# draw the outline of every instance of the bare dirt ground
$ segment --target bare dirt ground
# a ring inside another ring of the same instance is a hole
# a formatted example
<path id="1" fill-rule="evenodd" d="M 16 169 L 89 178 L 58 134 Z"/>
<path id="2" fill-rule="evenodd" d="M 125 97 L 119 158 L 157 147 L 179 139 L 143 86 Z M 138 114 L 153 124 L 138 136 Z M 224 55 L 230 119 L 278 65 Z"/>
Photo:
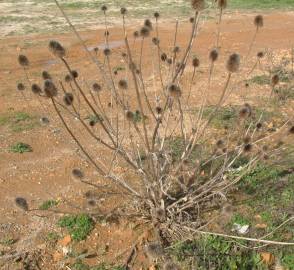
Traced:
<path id="1" fill-rule="evenodd" d="M 86 58 L 84 50 L 80 47 L 75 37 L 70 33 L 60 35 L 45 34 L 10 37 L 0 39 L 0 57 L 1 61 L 0 72 L 0 115 L 13 114 L 20 111 L 35 115 L 37 123 L 32 127 L 17 133 L 11 129 L 15 123 L 0 124 L 0 239 L 9 236 L 19 240 L 7 249 L 0 246 L 6 254 L 13 254 L 14 250 L 28 249 L 37 247 L 45 254 L 42 269 L 58 269 L 62 267 L 61 258 L 51 250 L 47 248 L 46 235 L 53 230 L 58 230 L 55 226 L 55 220 L 51 214 L 48 219 L 26 214 L 14 207 L 14 197 L 19 196 L 26 197 L 32 206 L 36 208 L 44 201 L 50 199 L 55 199 L 75 205 L 73 201 L 79 198 L 80 203 L 84 204 L 83 194 L 87 189 L 79 183 L 73 181 L 71 177 L 71 170 L 75 167 L 83 167 L 90 179 L 100 182 L 99 177 L 92 170 L 56 119 L 52 118 L 49 125 L 39 124 L 38 118 L 45 115 L 36 99 L 27 105 L 16 90 L 16 83 L 24 80 L 24 75 L 17 63 L 17 55 L 21 52 L 25 53 L 31 61 L 30 76 L 35 81 L 40 80 L 40 74 L 42 70 L 48 70 L 51 74 L 62 78 L 66 71 L 52 56 L 47 49 L 47 42 L 51 39 L 57 39 L 69 50 L 68 58 L 73 67 L 79 70 L 81 78 L 88 78 L 90 74 L 94 74 L 95 68 L 91 62 Z M 267 49 L 276 53 L 279 57 L 286 56 L 289 50 L 294 44 L 294 12 L 289 12 L 265 14 L 265 26 L 258 36 L 252 55 L 258 51 Z M 100 254 L 99 260 L 105 261 L 121 260 L 115 257 L 133 244 L 131 241 L 143 233 L 133 230 L 131 225 L 122 221 L 120 225 L 114 224 L 107 226 L 98 224 L 89 239 L 80 244 L 93 250 L 102 249 L 109 245 L 109 252 Z M 252 38 L 254 31 L 252 24 L 254 14 L 231 14 L 226 16 L 222 26 L 221 45 L 227 49 L 221 53 L 224 59 L 230 52 L 238 52 L 244 55 L 248 48 L 248 41 Z M 209 50 L 213 47 L 213 41 L 215 37 L 216 26 L 214 21 L 208 21 L 202 27 L 199 38 L 193 48 L 193 53 L 198 55 L 203 62 L 203 70 L 207 65 L 207 58 Z M 91 30 L 80 33 L 90 48 L 104 43 L 103 30 Z M 170 34 L 174 29 L 174 22 L 161 23 L 160 31 L 162 46 L 166 47 L 174 37 Z M 8 152 L 9 146 L 18 141 L 29 143 L 32 147 L 34 152 L 21 154 Z M 119 55 L 123 50 L 119 43 L 122 39 L 121 30 L 114 26 L 110 31 L 110 40 L 115 42 L 114 54 Z M 187 21 L 180 24 L 178 40 L 180 47 L 186 44 L 190 26 Z M 247 93 L 246 100 L 250 100 L 263 95 L 268 92 L 267 87 L 258 87 Z M 152 50 L 145 50 L 144 65 L 152 67 Z M 215 83 L 209 96 L 209 101 L 213 102 L 218 95 L 219 83 Z M 244 101 L 240 96 L 244 89 L 237 89 L 233 97 L 239 104 Z M 102 204 L 103 212 L 112 207 L 115 203 L 107 201 Z M 7 265 L 0 269 L 19 269 Z M 221 81 L 220 72 L 223 68 L 220 64 L 217 69 Z M 129 28 L 131 34 L 136 29 L 135 25 Z M 196 103 L 197 95 L 193 95 L 191 101 Z M 135 43 L 137 50 L 140 44 Z M 290 107 L 284 110 L 289 113 Z M 75 207 L 67 207 L 75 210 Z"/>

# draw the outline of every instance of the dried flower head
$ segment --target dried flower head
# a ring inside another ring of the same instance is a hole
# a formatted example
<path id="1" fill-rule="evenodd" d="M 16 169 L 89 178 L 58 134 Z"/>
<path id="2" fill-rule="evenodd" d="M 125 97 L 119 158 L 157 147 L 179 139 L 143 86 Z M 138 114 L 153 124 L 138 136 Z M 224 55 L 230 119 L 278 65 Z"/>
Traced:
<path id="1" fill-rule="evenodd" d="M 240 109 L 239 114 L 239 115 L 241 118 L 250 117 L 252 113 L 252 111 L 251 106 L 247 103 Z"/>
<path id="2" fill-rule="evenodd" d="M 43 70 L 42 75 L 43 80 L 48 80 L 46 79 L 51 80 L 52 80 L 52 78 L 48 71 L 44 71 Z"/>
<path id="3" fill-rule="evenodd" d="M 174 53 L 176 54 L 180 52 L 180 47 L 179 46 L 175 46 L 173 50 Z"/>
<path id="4" fill-rule="evenodd" d="M 158 46 L 160 42 L 158 38 L 157 37 L 153 37 L 152 40 L 153 44 L 157 46 L 157 44 Z"/>
<path id="5" fill-rule="evenodd" d="M 189 22 L 193 24 L 195 20 L 194 17 L 190 17 L 189 20 Z"/>
<path id="6" fill-rule="evenodd" d="M 280 75 L 276 74 L 272 76 L 271 81 L 272 86 L 276 86 L 279 82 L 280 81 L 279 76 Z"/>
<path id="7" fill-rule="evenodd" d="M 240 66 L 240 58 L 239 54 L 233 53 L 235 54 L 231 54 L 228 60 L 226 65 L 227 69 L 230 73 L 234 73 L 238 71 Z"/>
<path id="8" fill-rule="evenodd" d="M 145 251 L 149 258 L 153 260 L 162 257 L 164 254 L 164 249 L 162 247 L 160 243 L 154 242 L 155 243 L 150 243 L 145 246 Z"/>
<path id="9" fill-rule="evenodd" d="M 66 83 L 70 83 L 72 80 L 72 76 L 69 74 L 67 74 L 64 79 Z"/>
<path id="10" fill-rule="evenodd" d="M 100 92 L 102 89 L 101 85 L 97 83 L 94 83 L 92 86 L 93 91 L 98 92 Z"/>
<path id="11" fill-rule="evenodd" d="M 147 27 L 151 32 L 153 28 L 151 20 L 147 19 L 144 21 L 144 26 Z"/>
<path id="12" fill-rule="evenodd" d="M 126 15 L 127 13 L 127 9 L 124 7 L 122 7 L 120 11 L 122 15 Z"/>
<path id="13" fill-rule="evenodd" d="M 192 60 L 192 64 L 194 68 L 196 68 L 200 66 L 200 60 L 195 56 Z"/>
<path id="14" fill-rule="evenodd" d="M 167 59 L 167 64 L 170 65 L 173 63 L 173 60 L 170 58 Z"/>
<path id="15" fill-rule="evenodd" d="M 59 58 L 63 58 L 64 57 L 66 52 L 62 45 L 57 41 L 53 40 L 52 39 L 49 43 L 49 49 L 52 53 L 55 56 Z"/>
<path id="16" fill-rule="evenodd" d="M 159 12 L 155 12 L 154 15 L 155 19 L 158 20 L 160 16 L 160 13 Z"/>
<path id="17" fill-rule="evenodd" d="M 64 98 L 63 96 L 63 100 L 65 104 L 65 105 L 69 106 L 72 105 L 73 101 L 74 101 L 74 97 L 72 93 L 65 93 Z"/>
<path id="18" fill-rule="evenodd" d="M 227 0 L 217 0 L 218 8 L 223 9 L 225 9 L 227 6 Z"/>
<path id="19" fill-rule="evenodd" d="M 140 33 L 141 37 L 146 38 L 150 35 L 150 28 L 145 26 L 144 26 L 140 29 Z"/>
<path id="20" fill-rule="evenodd" d="M 72 70 L 71 73 L 72 78 L 76 79 L 76 77 L 77 79 L 79 75 L 77 71 L 76 70 Z"/>
<path id="21" fill-rule="evenodd" d="M 260 59 L 264 57 L 264 52 L 261 51 L 257 53 L 257 57 Z"/>
<path id="22" fill-rule="evenodd" d="M 167 54 L 166 53 L 162 53 L 161 56 L 161 61 L 165 62 L 167 59 Z"/>
<path id="23" fill-rule="evenodd" d="M 92 207 L 96 206 L 96 201 L 92 199 L 90 200 L 88 200 L 87 203 L 90 207 Z"/>
<path id="24" fill-rule="evenodd" d="M 108 37 L 110 34 L 111 33 L 107 30 L 103 33 L 105 34 L 103 35 Z"/>
<path id="25" fill-rule="evenodd" d="M 134 31 L 133 36 L 135 37 L 133 38 L 138 38 L 140 35 L 139 31 Z"/>
<path id="26" fill-rule="evenodd" d="M 181 90 L 179 86 L 175 84 L 171 84 L 170 86 L 169 84 L 168 91 L 170 96 L 174 98 L 179 98 L 181 95 Z"/>
<path id="27" fill-rule="evenodd" d="M 29 207 L 26 199 L 21 197 L 17 197 L 16 199 L 15 197 L 15 202 L 16 206 L 17 206 L 24 211 L 28 211 L 29 209 Z"/>
<path id="28" fill-rule="evenodd" d="M 18 63 L 23 67 L 27 67 L 29 66 L 29 62 L 28 58 L 24 55 L 19 55 L 18 58 Z"/>
<path id="29" fill-rule="evenodd" d="M 44 91 L 46 96 L 50 98 L 51 98 L 57 95 L 57 89 L 54 83 L 50 80 L 45 80 L 44 83 Z"/>
<path id="30" fill-rule="evenodd" d="M 34 94 L 40 94 L 42 91 L 41 87 L 37 84 L 33 83 L 35 84 L 32 84 L 31 89 Z"/>
<path id="31" fill-rule="evenodd" d="M 107 10 L 108 9 L 106 5 L 102 5 L 101 8 L 101 10 L 105 13 Z"/>
<path id="32" fill-rule="evenodd" d="M 104 55 L 106 56 L 110 56 L 111 54 L 111 50 L 109 48 L 105 48 L 103 51 Z"/>
<path id="33" fill-rule="evenodd" d="M 95 46 L 94 51 L 96 54 L 99 52 L 99 48 L 97 47 L 96 48 Z"/>
<path id="34" fill-rule="evenodd" d="M 205 0 L 191 0 L 191 4 L 194 9 L 198 11 L 200 11 L 204 9 L 205 7 Z"/>
<path id="35" fill-rule="evenodd" d="M 224 144 L 224 141 L 220 139 L 220 141 L 219 139 L 216 143 L 216 146 L 219 148 L 223 148 Z"/>
<path id="36" fill-rule="evenodd" d="M 158 106 L 155 108 L 157 114 L 161 114 L 162 112 L 162 108 Z"/>
<path id="37" fill-rule="evenodd" d="M 20 92 L 21 91 L 25 90 L 25 85 L 23 83 L 19 83 L 17 84 L 17 88 Z"/>
<path id="38" fill-rule="evenodd" d="M 129 121 L 134 121 L 134 113 L 133 112 L 128 110 L 127 112 L 126 110 L 125 116 L 126 114 L 126 119 Z"/>
<path id="39" fill-rule="evenodd" d="M 74 178 L 78 180 L 82 180 L 84 177 L 84 173 L 79 169 L 76 168 L 72 170 L 72 174 Z"/>
<path id="40" fill-rule="evenodd" d="M 119 79 L 118 86 L 119 88 L 125 90 L 128 88 L 128 84 L 127 80 L 123 79 L 121 79 L 120 81 Z"/>
<path id="41" fill-rule="evenodd" d="M 254 20 L 254 24 L 257 28 L 258 29 L 262 27 L 263 27 L 264 23 L 263 21 L 263 17 L 262 15 L 259 15 L 255 16 Z"/>
<path id="42" fill-rule="evenodd" d="M 217 61 L 219 54 L 217 49 L 212 49 L 209 54 L 209 59 L 213 62 Z"/>
<path id="43" fill-rule="evenodd" d="M 97 122 L 96 121 L 92 119 L 92 120 L 89 121 L 89 125 L 92 127 L 94 127 L 95 126 Z"/>
<path id="44" fill-rule="evenodd" d="M 262 128 L 262 123 L 260 122 L 259 121 L 256 125 L 256 127 L 258 130 Z"/>
<path id="45" fill-rule="evenodd" d="M 247 144 L 245 144 L 243 148 L 244 153 L 245 152 L 249 152 L 253 149 L 253 145 L 249 143 Z"/>

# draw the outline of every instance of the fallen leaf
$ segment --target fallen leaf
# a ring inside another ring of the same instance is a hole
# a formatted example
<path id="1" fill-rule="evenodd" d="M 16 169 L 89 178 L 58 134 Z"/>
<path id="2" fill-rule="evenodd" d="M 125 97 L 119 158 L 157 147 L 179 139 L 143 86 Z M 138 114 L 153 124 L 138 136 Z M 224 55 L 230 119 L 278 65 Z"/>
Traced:
<path id="1" fill-rule="evenodd" d="M 71 244 L 71 236 L 70 235 L 66 235 L 63 239 L 59 240 L 59 245 L 64 246 L 62 247 L 69 245 L 70 242 Z"/>
<path id="2" fill-rule="evenodd" d="M 263 223 L 259 224 L 257 224 L 256 223 L 255 228 L 259 229 L 263 229 L 267 228 L 267 224 Z"/>
<path id="3" fill-rule="evenodd" d="M 262 261 L 264 263 L 267 265 L 272 265 L 272 264 L 274 261 L 274 257 L 271 253 L 265 252 L 263 252 L 259 255 L 261 255 Z"/>

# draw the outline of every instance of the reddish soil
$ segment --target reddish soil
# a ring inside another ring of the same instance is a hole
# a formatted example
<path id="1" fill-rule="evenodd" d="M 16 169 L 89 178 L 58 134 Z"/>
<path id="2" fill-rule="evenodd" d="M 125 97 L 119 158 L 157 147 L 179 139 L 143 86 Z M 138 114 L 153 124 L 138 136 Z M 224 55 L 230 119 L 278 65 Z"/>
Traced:
<path id="1" fill-rule="evenodd" d="M 99 176 L 95 174 L 86 160 L 80 155 L 76 145 L 70 140 L 66 132 L 54 116 L 50 125 L 41 125 L 33 129 L 19 133 L 12 132 L 7 125 L 0 126 L 0 239 L 10 236 L 18 240 L 15 244 L 4 250 L 5 254 L 13 254 L 13 250 L 27 250 L 39 248 L 44 255 L 44 265 L 40 269 L 59 269 L 62 260 L 58 259 L 50 266 L 52 250 L 44 248 L 47 243 L 44 239 L 47 233 L 58 229 L 54 226 L 57 216 L 51 214 L 46 219 L 23 213 L 14 206 L 14 197 L 21 196 L 27 198 L 34 209 L 44 201 L 50 199 L 59 199 L 66 205 L 71 204 L 83 195 L 88 188 L 74 181 L 71 176 L 71 170 L 75 167 L 83 168 L 89 178 L 97 183 L 103 183 Z M 65 69 L 48 53 L 47 44 L 48 40 L 55 39 L 63 43 L 69 52 L 68 59 L 74 68 L 79 70 L 81 78 L 89 78 L 91 74 L 95 74 L 95 67 L 90 61 L 72 33 L 66 33 L 58 36 L 44 35 L 7 38 L 0 40 L 0 57 L 1 61 L 0 74 L 1 84 L 0 115 L 9 111 L 22 111 L 42 116 L 42 111 L 37 100 L 32 101 L 27 105 L 16 90 L 16 83 L 24 80 L 24 75 L 17 63 L 17 55 L 21 52 L 25 53 L 31 61 L 31 67 L 29 71 L 32 80 L 39 81 L 41 71 L 45 69 L 55 76 L 64 77 Z M 254 14 L 232 14 L 226 16 L 222 26 L 221 45 L 223 49 L 221 59 L 216 67 L 218 76 L 208 96 L 211 103 L 218 97 L 219 83 L 224 80 L 222 73 L 224 59 L 230 52 L 238 52 L 245 55 L 254 32 L 254 28 L 252 24 Z M 265 25 L 258 35 L 254 48 L 251 55 L 255 55 L 257 51 L 266 49 L 275 53 L 279 56 L 277 61 L 290 50 L 294 42 L 294 13 L 290 12 L 265 14 Z M 143 233 L 143 229 L 133 230 L 131 225 L 122 221 L 120 225 L 97 226 L 89 239 L 80 245 L 95 250 L 109 245 L 109 252 L 100 256 L 98 260 L 113 261 L 119 253 L 132 246 L 132 241 Z M 208 54 L 213 45 L 216 29 L 215 21 L 207 21 L 202 27 L 198 39 L 193 48 L 193 54 L 198 54 L 202 62 L 202 69 L 206 71 L 208 64 Z M 166 49 L 173 39 L 174 23 L 168 22 L 160 25 L 161 46 Z M 87 45 L 92 47 L 103 43 L 103 30 L 82 32 L 81 34 Z M 10 145 L 19 141 L 25 142 L 31 145 L 33 149 L 32 153 L 17 154 L 7 151 Z M 179 25 L 178 44 L 181 48 L 186 44 L 190 31 L 191 25 L 185 21 Z M 145 49 L 144 54 L 144 60 L 143 64 L 146 68 L 146 75 L 152 71 L 153 51 Z M 268 93 L 268 87 L 262 87 L 247 93 L 246 100 L 250 100 Z M 110 31 L 110 41 L 122 41 L 121 29 L 113 27 Z M 243 85 L 233 96 L 234 100 L 240 103 L 244 101 L 240 96 L 245 92 Z M 114 207 L 117 203 L 107 201 L 102 206 L 102 212 Z M 118 55 L 123 51 L 122 47 L 114 48 L 114 54 Z M 197 96 L 192 94 L 192 103 L 197 101 Z M 136 42 L 135 46 L 138 52 L 141 43 Z M 19 269 L 7 266 L 2 269 Z M 136 29 L 135 25 L 130 31 L 130 34 Z M 84 199 L 79 199 L 80 203 L 85 204 Z M 200 78 L 204 81 L 205 77 L 200 74 Z M 30 45 L 26 45 L 28 41 L 33 41 Z M 74 211 L 75 207 L 66 207 Z M 97 258 L 91 261 L 97 262 Z"/>

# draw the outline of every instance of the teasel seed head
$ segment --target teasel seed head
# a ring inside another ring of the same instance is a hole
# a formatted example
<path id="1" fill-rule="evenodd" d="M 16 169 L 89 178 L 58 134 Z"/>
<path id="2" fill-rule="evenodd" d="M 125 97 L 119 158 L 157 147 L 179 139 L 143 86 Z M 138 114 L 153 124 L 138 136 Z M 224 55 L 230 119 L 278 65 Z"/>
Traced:
<path id="1" fill-rule="evenodd" d="M 67 74 L 64 79 L 66 83 L 70 83 L 72 80 L 72 76 L 68 74 Z"/>
<path id="2" fill-rule="evenodd" d="M 180 52 L 180 47 L 179 46 L 175 46 L 173 50 L 174 53 L 176 54 Z"/>
<path id="3" fill-rule="evenodd" d="M 193 24 L 195 20 L 194 17 L 190 17 L 189 20 L 189 22 Z"/>
<path id="4" fill-rule="evenodd" d="M 18 56 L 18 63 L 21 64 L 19 65 L 23 67 L 27 67 L 29 66 L 29 62 L 28 58 L 24 55 L 23 56 L 22 54 Z"/>
<path id="5" fill-rule="evenodd" d="M 242 118 L 250 117 L 252 113 L 252 111 L 251 106 L 247 103 L 246 102 L 242 108 L 241 108 L 239 112 L 239 116 Z"/>
<path id="6" fill-rule="evenodd" d="M 173 63 L 173 60 L 170 58 L 167 59 L 167 64 L 170 65 Z"/>
<path id="7" fill-rule="evenodd" d="M 72 78 L 74 78 L 74 79 L 78 78 L 79 74 L 76 70 L 72 70 L 71 73 Z"/>
<path id="8" fill-rule="evenodd" d="M 101 8 L 101 10 L 105 13 L 107 10 L 108 9 L 106 5 L 102 5 Z"/>
<path id="9" fill-rule="evenodd" d="M 54 83 L 50 80 L 45 80 L 44 83 L 44 91 L 46 96 L 50 98 L 51 98 L 57 95 L 57 89 Z"/>
<path id="10" fill-rule="evenodd" d="M 138 38 L 140 35 L 139 31 L 134 31 L 133 36 L 135 37 L 133 38 Z"/>
<path id="11" fill-rule="evenodd" d="M 220 139 L 221 140 L 219 140 L 216 142 L 216 146 L 219 148 L 223 148 L 224 146 L 224 141 Z"/>
<path id="12" fill-rule="evenodd" d="M 121 79 L 120 81 L 119 79 L 118 86 L 119 88 L 123 90 L 129 89 L 128 88 L 128 84 L 127 80 L 123 79 Z"/>
<path id="13" fill-rule="evenodd" d="M 290 134 L 292 134 L 293 136 L 294 132 L 294 126 L 292 126 L 291 128 L 290 126 L 289 133 Z"/>
<path id="14" fill-rule="evenodd" d="M 72 170 L 72 175 L 75 179 L 80 180 L 82 180 L 84 177 L 84 173 L 79 169 L 76 168 Z"/>
<path id="15" fill-rule="evenodd" d="M 153 37 L 152 40 L 153 44 L 157 46 L 158 44 L 159 46 L 160 41 L 157 37 Z"/>
<path id="16" fill-rule="evenodd" d="M 168 262 L 165 262 L 163 266 L 163 270 L 178 270 L 180 269 L 176 264 L 171 261 L 166 261 Z"/>
<path id="17" fill-rule="evenodd" d="M 264 52 L 261 51 L 257 53 L 257 58 L 261 59 L 262 58 L 264 57 Z"/>
<path id="18" fill-rule="evenodd" d="M 161 61 L 165 62 L 167 59 L 167 54 L 166 53 L 162 53 L 161 56 Z"/>
<path id="19" fill-rule="evenodd" d="M 276 86 L 279 82 L 280 81 L 279 76 L 280 75 L 276 74 L 272 76 L 271 81 L 272 86 Z"/>
<path id="20" fill-rule="evenodd" d="M 110 34 L 108 30 L 107 30 L 103 33 L 105 34 L 103 35 L 108 37 Z"/>
<path id="21" fill-rule="evenodd" d="M 99 48 L 97 47 L 96 48 L 95 46 L 94 51 L 96 54 L 99 52 Z"/>
<path id="22" fill-rule="evenodd" d="M 159 106 L 158 105 L 155 109 L 157 114 L 161 114 L 162 112 L 162 108 Z"/>
<path id="23" fill-rule="evenodd" d="M 100 84 L 96 83 L 95 82 L 92 86 L 93 91 L 97 92 L 101 92 L 102 88 Z"/>
<path id="24" fill-rule="evenodd" d="M 178 98 L 181 97 L 181 90 L 179 86 L 175 84 L 171 84 L 170 86 L 169 84 L 168 91 L 170 96 L 174 98 Z"/>
<path id="25" fill-rule="evenodd" d="M 264 24 L 263 17 L 262 15 L 258 15 L 256 16 L 255 16 L 254 20 L 254 24 L 257 28 L 258 29 L 262 27 L 263 27 Z"/>
<path id="26" fill-rule="evenodd" d="M 15 197 L 15 202 L 16 206 L 23 210 L 24 211 L 28 211 L 29 209 L 29 207 L 26 199 L 22 197 L 17 197 L 16 199 Z"/>
<path id="27" fill-rule="evenodd" d="M 192 60 L 192 64 L 194 68 L 196 68 L 200 66 L 200 60 L 195 56 Z"/>
<path id="28" fill-rule="evenodd" d="M 52 54 L 58 58 L 63 58 L 65 56 L 66 52 L 62 45 L 57 41 L 53 40 L 52 39 L 49 43 L 49 49 L 52 53 Z"/>
<path id="29" fill-rule="evenodd" d="M 126 15 L 127 13 L 127 9 L 124 7 L 122 7 L 120 11 L 122 15 Z"/>
<path id="30" fill-rule="evenodd" d="M 65 93 L 64 98 L 63 96 L 63 100 L 65 104 L 65 105 L 69 106 L 72 105 L 73 101 L 74 101 L 74 97 L 72 93 Z"/>
<path id="31" fill-rule="evenodd" d="M 111 50 L 109 48 L 105 48 L 103 51 L 104 55 L 106 56 L 110 56 L 111 54 Z"/>
<path id="32" fill-rule="evenodd" d="M 235 54 L 230 55 L 230 56 L 227 62 L 227 66 L 226 64 L 227 69 L 230 73 L 234 73 L 238 71 L 240 66 L 240 58 L 239 54 L 233 53 Z"/>
<path id="33" fill-rule="evenodd" d="M 51 80 L 52 80 L 52 78 L 48 71 L 44 71 L 43 70 L 42 75 L 43 80 L 48 80 L 46 79 Z"/>
<path id="34" fill-rule="evenodd" d="M 158 20 L 160 16 L 160 13 L 159 12 L 155 12 L 154 15 L 155 19 Z"/>
<path id="35" fill-rule="evenodd" d="M 217 0 L 218 4 L 218 8 L 223 9 L 225 9 L 227 6 L 227 0 Z"/>
<path id="36" fill-rule="evenodd" d="M 126 110 L 125 116 L 126 114 L 126 119 L 131 122 L 134 121 L 134 113 L 133 112 L 128 110 L 127 112 Z"/>
<path id="37" fill-rule="evenodd" d="M 90 120 L 89 123 L 90 126 L 93 127 L 96 125 L 96 121 L 94 120 Z"/>
<path id="38" fill-rule="evenodd" d="M 247 88 L 250 86 L 248 82 L 246 82 L 245 85 L 246 89 Z"/>
<path id="39" fill-rule="evenodd" d="M 17 86 L 17 90 L 22 91 L 26 90 L 25 89 L 25 85 L 22 83 L 18 83 Z"/>
<path id="40" fill-rule="evenodd" d="M 88 200 L 87 203 L 90 207 L 92 207 L 96 206 L 96 201 L 92 199 L 90 200 Z"/>
<path id="41" fill-rule="evenodd" d="M 147 27 L 151 32 L 153 28 L 153 26 L 151 20 L 147 19 L 144 21 L 144 26 Z"/>
<path id="42" fill-rule="evenodd" d="M 150 243 L 145 246 L 145 251 L 148 257 L 153 260 L 162 257 L 164 254 L 164 250 L 161 245 L 160 243 L 154 242 L 155 243 Z"/>
<path id="43" fill-rule="evenodd" d="M 213 49 L 210 51 L 209 58 L 212 62 L 213 62 L 217 61 L 219 54 L 217 49 Z"/>
<path id="44" fill-rule="evenodd" d="M 194 9 L 198 11 L 200 11 L 204 9 L 205 7 L 205 0 L 191 0 L 191 4 Z"/>
<path id="45" fill-rule="evenodd" d="M 256 124 L 256 127 L 259 131 L 262 127 L 262 124 L 263 123 L 259 122 Z"/>
<path id="46" fill-rule="evenodd" d="M 243 151 L 246 152 L 251 152 L 252 148 L 253 150 L 253 145 L 249 143 L 247 144 L 245 144 L 243 148 Z"/>
<path id="47" fill-rule="evenodd" d="M 32 84 L 31 89 L 34 94 L 40 94 L 42 91 L 41 87 L 37 84 L 33 83 L 35 84 Z"/>
<path id="48" fill-rule="evenodd" d="M 150 35 L 150 29 L 148 27 L 144 26 L 140 29 L 140 33 L 141 37 L 146 38 Z"/>

